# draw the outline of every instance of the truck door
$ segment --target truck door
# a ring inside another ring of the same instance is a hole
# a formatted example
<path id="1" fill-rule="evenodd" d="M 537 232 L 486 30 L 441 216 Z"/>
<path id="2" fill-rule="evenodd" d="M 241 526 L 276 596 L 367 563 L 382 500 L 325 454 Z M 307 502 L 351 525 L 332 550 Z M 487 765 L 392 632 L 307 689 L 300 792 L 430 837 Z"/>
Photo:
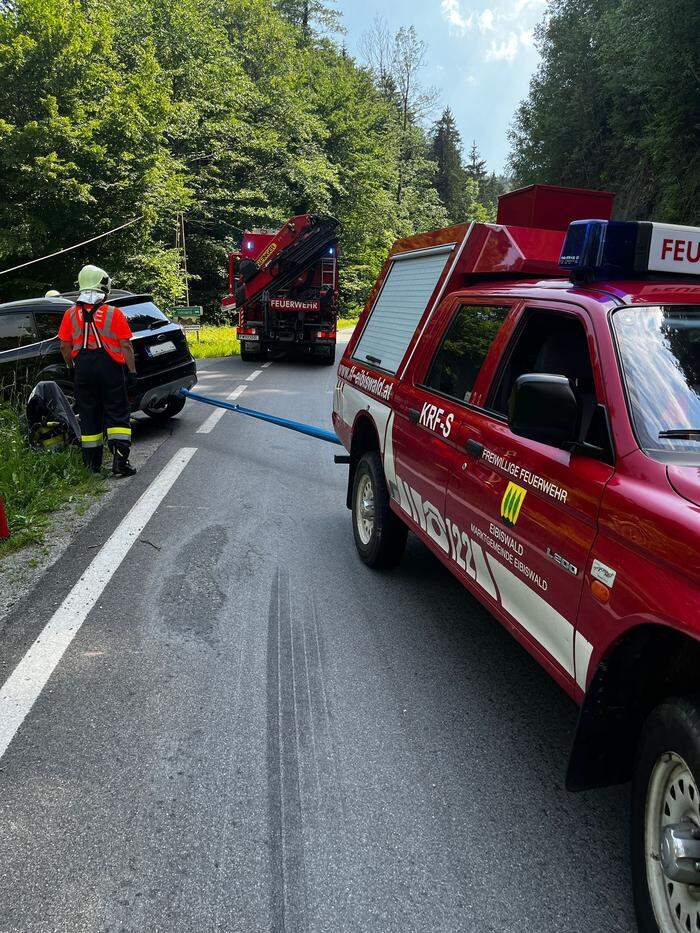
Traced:
<path id="1" fill-rule="evenodd" d="M 471 559 L 460 573 L 492 596 L 500 614 L 532 652 L 564 683 L 584 685 L 591 646 L 574 632 L 587 559 L 596 534 L 598 510 L 604 488 L 613 472 L 602 385 L 599 380 L 594 333 L 586 313 L 572 305 L 524 307 L 483 407 L 463 411 L 460 437 L 463 456 L 453 462 L 446 498 L 446 516 L 467 540 Z M 508 404 L 515 379 L 526 373 L 549 373 L 569 377 L 583 409 L 588 438 L 598 451 L 606 451 L 609 461 L 566 451 L 520 437 L 510 431 L 507 418 Z M 483 580 L 477 578 L 481 564 Z"/>
<path id="2" fill-rule="evenodd" d="M 479 372 L 493 342 L 510 310 L 507 305 L 477 307 L 453 299 L 441 308 L 422 341 L 423 349 L 415 367 L 415 376 L 401 384 L 394 400 L 393 433 L 393 460 L 397 478 L 398 501 L 403 509 L 442 552 L 443 559 L 454 562 L 464 569 L 466 553 L 461 540 L 453 539 L 451 526 L 445 520 L 445 495 L 453 464 L 464 459 L 460 431 L 462 411 L 469 401 Z M 479 567 L 479 579 L 484 585 L 486 570 Z"/>

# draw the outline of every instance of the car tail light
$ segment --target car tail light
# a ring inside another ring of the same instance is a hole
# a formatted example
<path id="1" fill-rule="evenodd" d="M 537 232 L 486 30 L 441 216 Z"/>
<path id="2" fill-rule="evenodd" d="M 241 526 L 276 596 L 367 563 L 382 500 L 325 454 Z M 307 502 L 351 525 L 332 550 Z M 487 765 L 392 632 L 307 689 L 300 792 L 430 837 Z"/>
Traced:
<path id="1" fill-rule="evenodd" d="M 315 334 L 317 339 L 334 339 L 336 336 L 336 330 L 330 330 L 328 331 L 319 331 Z"/>
<path id="2" fill-rule="evenodd" d="M 256 328 L 252 327 L 243 327 L 239 326 L 237 329 L 237 337 L 245 336 L 250 335 L 255 335 L 257 332 Z"/>

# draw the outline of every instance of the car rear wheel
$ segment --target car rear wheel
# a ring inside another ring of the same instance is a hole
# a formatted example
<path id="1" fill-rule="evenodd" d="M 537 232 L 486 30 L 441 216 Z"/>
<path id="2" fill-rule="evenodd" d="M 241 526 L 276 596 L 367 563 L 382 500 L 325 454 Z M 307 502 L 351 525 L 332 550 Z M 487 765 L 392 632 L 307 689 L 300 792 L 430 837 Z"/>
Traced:
<path id="1" fill-rule="evenodd" d="M 651 714 L 644 728 L 638 751 L 632 790 L 632 822 L 631 829 L 633 884 L 639 930 L 643 933 L 687 933 L 700 931 L 700 707 L 696 700 L 674 699 L 663 703 Z"/>
<path id="2" fill-rule="evenodd" d="M 352 500 L 353 530 L 356 547 L 360 557 L 368 566 L 375 568 L 389 568 L 398 565 L 405 549 L 408 528 L 390 509 L 389 496 L 379 454 L 375 451 L 364 454 L 357 465 L 354 476 Z"/>
<path id="3" fill-rule="evenodd" d="M 175 395 L 171 395 L 161 402 L 144 409 L 145 413 L 154 420 L 168 420 L 181 412 L 185 406 L 186 400 L 185 396 Z"/>

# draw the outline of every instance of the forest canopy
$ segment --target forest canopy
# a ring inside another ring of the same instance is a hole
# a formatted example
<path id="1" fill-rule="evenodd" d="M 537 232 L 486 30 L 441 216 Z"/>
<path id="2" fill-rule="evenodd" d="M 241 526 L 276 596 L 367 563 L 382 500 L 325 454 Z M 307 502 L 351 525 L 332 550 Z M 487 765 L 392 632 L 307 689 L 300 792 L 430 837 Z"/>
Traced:
<path id="1" fill-rule="evenodd" d="M 73 287 L 80 264 L 91 260 L 109 269 L 117 286 L 152 292 L 167 305 L 184 295 L 183 271 L 175 233 L 178 216 L 184 215 L 191 299 L 213 312 L 226 288 L 226 255 L 239 244 L 242 231 L 254 226 L 274 227 L 298 212 L 329 212 L 342 222 L 342 305 L 351 309 L 363 303 L 391 243 L 397 238 L 455 220 L 455 203 L 443 201 L 428 121 L 435 99 L 420 81 L 426 48 L 411 26 L 392 34 L 379 19 L 364 37 L 366 60 L 358 62 L 344 52 L 337 11 L 314 0 L 215 0 L 12 0 L 0 9 L 0 268 L 6 268 L 111 229 L 137 216 L 138 222 L 94 244 L 4 277 L 0 282 L 2 300 Z M 490 212 L 479 203 L 478 183 L 466 192 L 458 208 L 483 219 Z"/>
<path id="2" fill-rule="evenodd" d="M 91 260 L 110 270 L 117 286 L 152 293 L 167 306 L 183 298 L 185 281 L 176 229 L 186 229 L 190 300 L 215 314 L 226 288 L 226 253 L 238 246 L 243 229 L 277 226 L 296 212 L 328 212 L 342 222 L 342 309 L 351 312 L 363 304 L 391 243 L 398 237 L 458 221 L 494 219 L 498 194 L 512 186 L 537 182 L 611 189 L 617 193 L 617 216 L 699 223 L 700 7 L 695 0 L 660 5 L 656 0 L 550 0 L 536 36 L 542 61 L 512 125 L 511 178 L 490 173 L 478 150 L 479 125 L 462 140 L 453 114 L 422 81 L 427 48 L 411 25 L 392 32 L 382 19 L 375 20 L 362 38 L 357 59 L 346 52 L 339 11 L 319 0 L 9 0 L 0 4 L 0 266 L 3 270 L 136 220 L 94 244 L 0 277 L 0 301 L 72 288 L 81 263 Z"/>
<path id="3" fill-rule="evenodd" d="M 518 111 L 512 133 L 511 167 L 516 185 L 539 182 L 608 189 L 616 193 L 616 215 L 625 219 L 644 219 L 696 225 L 700 222 L 700 4 L 695 0 L 661 3 L 656 0 L 552 0 L 535 37 L 542 59 L 527 96 Z"/>

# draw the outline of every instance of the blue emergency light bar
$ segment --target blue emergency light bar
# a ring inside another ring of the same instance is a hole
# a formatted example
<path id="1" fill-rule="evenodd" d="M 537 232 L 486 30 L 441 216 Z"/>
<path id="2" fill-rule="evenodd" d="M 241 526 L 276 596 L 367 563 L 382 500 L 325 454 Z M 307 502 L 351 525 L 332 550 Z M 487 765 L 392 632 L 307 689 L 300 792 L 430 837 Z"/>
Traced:
<path id="1" fill-rule="evenodd" d="M 570 271 L 573 277 L 600 279 L 643 276 L 652 273 L 667 273 L 689 275 L 700 275 L 700 229 L 659 223 L 594 220 L 578 220 L 570 224 L 565 238 L 559 263 L 560 267 Z"/>

